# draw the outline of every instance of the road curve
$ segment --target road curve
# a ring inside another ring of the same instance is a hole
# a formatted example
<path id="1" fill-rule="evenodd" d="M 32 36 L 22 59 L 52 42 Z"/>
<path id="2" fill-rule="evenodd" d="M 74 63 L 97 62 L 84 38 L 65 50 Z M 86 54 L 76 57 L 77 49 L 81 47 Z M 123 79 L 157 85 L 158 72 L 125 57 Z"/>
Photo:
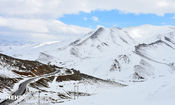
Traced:
<path id="1" fill-rule="evenodd" d="M 34 80 L 38 78 L 42 78 L 54 75 L 60 72 L 60 70 L 58 70 L 52 73 L 47 74 L 43 76 L 32 78 L 27 80 L 23 82 L 19 85 L 18 90 L 13 93 L 12 96 L 19 96 L 24 94 L 26 90 L 27 84 Z M 8 99 L 4 100 L 4 101 L 0 103 L 0 105 L 10 105 L 8 104 L 15 102 L 13 101 L 17 101 L 15 100 Z"/>

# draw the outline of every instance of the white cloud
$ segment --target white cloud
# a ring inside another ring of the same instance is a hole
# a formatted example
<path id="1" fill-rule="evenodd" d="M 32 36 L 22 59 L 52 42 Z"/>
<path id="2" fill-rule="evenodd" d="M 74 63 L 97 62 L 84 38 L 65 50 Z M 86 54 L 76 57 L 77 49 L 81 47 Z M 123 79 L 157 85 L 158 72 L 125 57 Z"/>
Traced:
<path id="1" fill-rule="evenodd" d="M 175 13 L 175 1 L 173 0 L 0 0 L 0 14 L 3 15 L 13 16 L 32 17 L 36 17 L 53 18 L 62 16 L 65 14 L 75 14 L 81 11 L 86 12 L 90 12 L 94 10 L 109 10 L 116 9 L 126 13 L 133 13 L 137 14 L 142 13 L 151 13 L 159 15 L 162 15 L 166 13 Z"/>
<path id="2" fill-rule="evenodd" d="M 119 24 L 114 24 L 113 27 L 117 27 L 118 25 Z"/>
<path id="3" fill-rule="evenodd" d="M 157 5 L 160 7 L 165 7 L 165 8 L 171 5 L 169 2 L 164 1 L 160 1 L 160 3 L 159 1 Z"/>
<path id="4" fill-rule="evenodd" d="M 38 19 L 25 19 L 21 18 L 23 19 L 19 18 L 6 18 L 0 17 L 0 26 L 7 27 L 12 29 L 24 31 L 31 32 L 48 32 L 47 25 L 46 21 Z"/>
<path id="5" fill-rule="evenodd" d="M 59 21 L 60 20 L 49 19 L 43 20 L 45 19 L 34 19 L 16 18 L 8 18 L 0 17 L 0 28 L 6 28 L 6 30 L 0 30 L 0 33 L 4 32 L 3 33 L 3 35 L 8 33 L 8 38 L 10 34 L 11 35 L 14 36 L 15 33 L 19 34 L 20 32 L 20 37 L 24 37 L 24 39 L 26 34 L 26 38 L 37 39 L 41 40 L 44 39 L 50 40 L 53 39 L 59 39 L 59 37 L 63 35 L 67 36 L 76 35 L 84 34 L 90 31 L 92 29 L 86 28 L 85 28 L 73 25 L 67 25 Z M 0 35 L 1 37 L 1 33 Z M 21 36 L 22 35 L 24 36 Z"/>
<path id="6" fill-rule="evenodd" d="M 98 21 L 99 20 L 98 17 L 94 16 L 92 18 L 93 21 Z"/>
<path id="7" fill-rule="evenodd" d="M 175 16 L 173 16 L 172 19 L 175 19 Z"/>
<path id="8" fill-rule="evenodd" d="M 83 20 L 86 21 L 89 19 L 86 17 L 84 17 Z"/>
<path id="9" fill-rule="evenodd" d="M 145 14 L 150 13 L 158 15 L 163 15 L 166 13 L 171 13 L 175 14 L 175 0 L 0 0 L 0 32 L 4 34 L 7 33 L 12 35 L 16 32 L 20 33 L 22 35 L 28 35 L 34 38 L 35 37 L 40 38 L 45 37 L 46 39 L 50 36 L 51 39 L 53 39 L 58 35 L 63 35 L 78 34 L 85 33 L 90 30 L 90 29 L 72 25 L 67 25 L 55 19 L 67 14 L 77 14 L 80 12 L 90 12 L 96 10 L 112 10 L 116 9 L 123 13 L 130 13 L 139 14 L 143 13 Z M 95 21 L 98 21 L 98 17 L 91 18 Z M 1 30 L 3 29 L 1 27 L 6 28 L 5 30 Z M 88 18 L 84 18 L 85 21 Z"/>

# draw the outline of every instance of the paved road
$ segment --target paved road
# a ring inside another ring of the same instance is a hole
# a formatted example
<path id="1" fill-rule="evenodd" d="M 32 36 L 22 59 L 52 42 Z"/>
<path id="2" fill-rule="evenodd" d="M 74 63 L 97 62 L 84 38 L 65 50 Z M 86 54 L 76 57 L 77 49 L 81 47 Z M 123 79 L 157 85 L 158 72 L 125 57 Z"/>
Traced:
<path id="1" fill-rule="evenodd" d="M 60 70 L 58 70 L 52 73 L 48 74 L 42 76 L 29 79 L 25 81 L 20 84 L 17 91 L 12 94 L 12 96 L 20 96 L 24 94 L 26 90 L 27 84 L 36 79 L 41 78 L 42 78 L 54 75 L 60 72 Z M 8 105 L 13 102 L 17 100 L 6 99 L 5 101 L 4 99 L 4 101 L 0 103 L 0 105 Z"/>

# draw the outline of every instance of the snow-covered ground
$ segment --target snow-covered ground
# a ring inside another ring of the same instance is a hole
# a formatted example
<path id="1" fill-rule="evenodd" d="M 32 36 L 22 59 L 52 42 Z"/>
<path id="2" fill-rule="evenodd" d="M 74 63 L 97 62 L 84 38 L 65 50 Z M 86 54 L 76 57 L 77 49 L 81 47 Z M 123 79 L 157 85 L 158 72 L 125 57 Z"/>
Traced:
<path id="1" fill-rule="evenodd" d="M 63 103 L 59 104 L 62 105 L 118 105 L 116 104 L 123 105 L 174 105 L 175 103 L 174 97 L 175 97 L 174 87 L 175 87 L 174 81 L 175 79 L 175 74 L 173 73 L 174 74 L 164 77 L 157 78 L 155 79 L 151 79 L 145 82 L 139 83 L 135 83 L 129 86 L 122 88 L 116 88 L 105 90 L 98 94 L 94 95 L 90 97 L 80 97 L 80 98 L 76 100 Z"/>
<path id="2" fill-rule="evenodd" d="M 37 105 L 39 100 L 41 104 L 51 105 L 49 104 L 57 104 L 70 101 L 81 99 L 81 97 L 90 97 L 103 92 L 105 90 L 113 89 L 114 87 L 119 89 L 120 88 L 124 87 L 119 85 L 103 82 L 95 81 L 88 79 L 90 80 L 73 81 L 69 81 L 57 82 L 55 76 L 55 79 L 51 82 L 49 82 L 49 86 L 47 87 L 40 87 L 40 94 L 38 90 L 39 89 L 37 89 L 30 87 L 29 86 L 29 91 L 27 95 L 23 98 L 22 102 L 19 103 L 17 102 L 12 103 L 15 105 L 18 103 L 18 105 L 24 105 L 28 104 Z M 45 91 L 42 91 L 43 90 Z"/>

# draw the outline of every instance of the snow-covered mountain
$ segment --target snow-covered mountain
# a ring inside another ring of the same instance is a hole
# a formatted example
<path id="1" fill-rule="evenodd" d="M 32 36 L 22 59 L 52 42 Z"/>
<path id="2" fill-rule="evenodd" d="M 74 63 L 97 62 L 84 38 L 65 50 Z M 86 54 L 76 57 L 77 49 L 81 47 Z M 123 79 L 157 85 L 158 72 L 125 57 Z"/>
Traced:
<path id="1" fill-rule="evenodd" d="M 133 38 L 134 38 L 137 43 L 151 43 L 157 40 L 161 39 L 161 37 L 166 35 L 167 34 L 171 33 L 175 31 L 175 27 L 173 26 L 159 26 L 147 25 L 143 25 L 141 26 L 133 27 L 129 27 L 122 29 L 127 32 L 128 32 L 129 35 Z"/>
<path id="2" fill-rule="evenodd" d="M 160 26 L 142 25 L 144 26 L 124 28 L 123 29 L 115 27 L 113 28 L 107 28 L 101 27 L 75 40 L 67 41 L 57 41 L 47 42 L 39 44 L 34 43 L 32 44 L 25 44 L 22 46 L 12 46 L 10 50 L 5 49 L 1 48 L 4 53 L 15 57 L 25 59 L 36 60 L 46 64 L 50 63 L 52 64 L 69 68 L 73 68 L 79 70 L 84 73 L 85 73 L 105 79 L 109 79 L 119 81 L 124 81 L 126 82 L 140 78 L 145 79 L 148 77 L 152 77 L 169 73 L 169 70 L 173 69 L 174 57 L 171 53 L 174 53 L 175 33 L 175 26 Z M 166 68 L 161 72 L 155 71 L 160 68 Z"/>
<path id="3" fill-rule="evenodd" d="M 50 65 L 54 65 L 65 68 L 72 68 L 80 71 L 80 72 L 106 80 L 110 80 L 121 83 L 127 85 L 131 85 L 129 89 L 138 88 L 137 85 L 132 87 L 133 84 L 144 81 L 145 86 L 155 83 L 150 81 L 158 81 L 163 85 L 159 85 L 156 89 L 160 89 L 158 88 L 165 84 L 161 82 L 162 78 L 166 78 L 168 82 L 169 81 L 168 77 L 174 75 L 175 65 L 175 30 L 175 26 L 159 26 L 143 25 L 143 26 L 123 28 L 116 28 L 118 27 L 111 28 L 107 28 L 101 27 L 78 38 L 74 40 L 54 41 L 50 42 L 26 44 L 20 45 L 21 46 L 13 45 L 4 47 L 4 45 L 0 45 L 0 51 L 5 54 L 22 59 L 35 60 L 42 63 Z M 146 88 L 137 91 L 135 92 L 139 93 L 138 91 L 142 91 Z M 150 93 L 151 94 L 157 90 L 155 90 Z"/>
<path id="4" fill-rule="evenodd" d="M 134 27 L 122 29 L 118 28 L 107 28 L 99 27 L 96 31 L 88 33 L 88 34 L 78 39 L 63 47 L 55 49 L 51 49 L 40 54 L 37 60 L 44 63 L 48 63 L 50 62 L 56 65 L 64 66 L 70 68 L 74 68 L 86 73 L 105 79 L 109 79 L 113 80 L 126 82 L 131 81 L 135 81 L 147 79 L 151 77 L 154 77 L 167 74 L 174 68 L 173 61 L 174 63 L 174 55 L 173 57 L 174 49 L 174 42 L 175 30 L 173 26 L 155 26 L 145 25 L 140 27 Z M 132 34 L 132 30 L 136 30 L 144 31 L 144 26 L 147 33 L 144 33 L 142 38 L 134 37 L 136 33 Z M 140 41 L 141 38 L 145 41 Z M 158 70 L 163 67 L 164 69 Z M 150 35 L 152 31 L 153 35 Z"/>

